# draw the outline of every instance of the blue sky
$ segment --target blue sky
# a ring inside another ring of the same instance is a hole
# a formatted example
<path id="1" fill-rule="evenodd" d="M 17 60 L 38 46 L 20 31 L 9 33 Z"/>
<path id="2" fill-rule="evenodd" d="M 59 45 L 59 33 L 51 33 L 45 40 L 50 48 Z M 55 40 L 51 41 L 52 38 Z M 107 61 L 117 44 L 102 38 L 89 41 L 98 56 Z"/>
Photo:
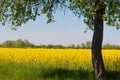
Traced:
<path id="1" fill-rule="evenodd" d="M 38 44 L 60 44 L 65 45 L 76 44 L 80 44 L 87 41 L 91 41 L 92 39 L 93 31 L 89 30 L 85 34 L 84 32 L 88 26 L 83 23 L 82 18 L 78 18 L 74 16 L 75 15 L 71 12 L 67 10 L 65 13 L 61 12 L 60 11 L 56 12 L 55 17 L 55 22 L 53 23 L 48 24 L 46 23 L 47 19 L 45 16 L 46 15 L 43 15 L 37 18 L 36 21 L 30 21 L 25 24 L 24 24 L 15 31 L 11 30 L 7 25 L 5 26 L 0 25 L 0 43 L 1 43 L 7 40 L 26 39 L 30 41 L 31 43 Z M 119 39 L 120 30 L 116 30 L 115 28 L 112 28 L 108 26 L 104 25 L 104 37 L 103 41 L 104 45 L 106 43 L 116 44 L 120 45 L 120 37 Z"/>

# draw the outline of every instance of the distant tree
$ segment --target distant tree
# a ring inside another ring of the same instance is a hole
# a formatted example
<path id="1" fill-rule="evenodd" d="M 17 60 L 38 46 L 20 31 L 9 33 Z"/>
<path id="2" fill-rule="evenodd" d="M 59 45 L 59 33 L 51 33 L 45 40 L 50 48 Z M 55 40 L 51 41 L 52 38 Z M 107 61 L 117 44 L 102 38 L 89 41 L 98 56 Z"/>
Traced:
<path id="1" fill-rule="evenodd" d="M 87 48 L 86 47 L 86 46 L 83 42 L 81 45 L 82 50 L 83 49 Z"/>
<path id="2" fill-rule="evenodd" d="M 92 45 L 93 44 L 89 41 L 87 41 L 86 44 L 87 49 L 90 49 Z"/>
<path id="3" fill-rule="evenodd" d="M 10 48 L 8 47 L 13 47 L 14 46 L 13 41 L 9 40 L 6 41 L 1 44 L 2 47 Z"/>
<path id="4" fill-rule="evenodd" d="M 19 40 L 8 40 L 2 43 L 1 46 L 2 47 L 17 48 L 22 48 L 33 47 L 33 46 L 28 40 L 24 40 L 24 41 L 21 39 L 17 39 Z"/>
<path id="5" fill-rule="evenodd" d="M 42 14 L 46 14 L 46 16 L 48 19 L 47 23 L 52 22 L 54 22 L 54 18 L 53 14 L 57 11 L 57 9 L 63 10 L 66 8 L 70 9 L 75 15 L 79 17 L 82 16 L 84 17 L 84 22 L 89 26 L 87 27 L 91 29 L 95 32 L 93 33 L 92 48 L 92 61 L 94 69 L 95 80 L 100 80 L 104 78 L 105 76 L 106 70 L 105 70 L 102 56 L 101 47 L 102 49 L 103 32 L 103 28 L 104 20 L 106 24 L 112 26 L 116 26 L 117 29 L 120 28 L 120 23 L 119 25 L 120 19 L 120 0 L 0 0 L 0 23 L 1 21 L 4 26 L 6 22 L 7 23 L 11 23 L 11 26 L 14 26 L 13 29 L 17 27 L 18 26 L 20 26 L 30 20 L 35 20 L 37 16 L 41 15 Z"/>
<path id="6" fill-rule="evenodd" d="M 93 44 L 89 41 L 85 41 L 87 42 L 81 44 L 81 48 L 84 49 L 90 49 L 92 45 Z"/>
<path id="7" fill-rule="evenodd" d="M 17 48 L 23 48 L 24 47 L 24 43 L 21 39 L 17 39 L 19 40 L 14 41 L 14 47 Z"/>
<path id="8" fill-rule="evenodd" d="M 53 45 L 52 44 L 48 44 L 47 47 L 48 48 L 53 48 Z"/>
<path id="9" fill-rule="evenodd" d="M 116 45 L 107 43 L 105 44 L 104 44 L 102 48 L 105 49 L 120 49 L 120 46 L 118 45 Z"/>
<path id="10" fill-rule="evenodd" d="M 75 48 L 75 46 L 76 45 L 72 44 L 67 47 L 69 48 Z"/>
<path id="11" fill-rule="evenodd" d="M 27 40 L 22 41 L 24 42 L 24 47 L 32 47 L 32 44 Z"/>
<path id="12" fill-rule="evenodd" d="M 54 48 L 56 48 L 60 49 L 65 48 L 64 46 L 60 45 L 54 45 Z"/>
<path id="13" fill-rule="evenodd" d="M 80 47 L 79 43 L 77 46 L 76 44 L 76 49 L 79 49 Z"/>

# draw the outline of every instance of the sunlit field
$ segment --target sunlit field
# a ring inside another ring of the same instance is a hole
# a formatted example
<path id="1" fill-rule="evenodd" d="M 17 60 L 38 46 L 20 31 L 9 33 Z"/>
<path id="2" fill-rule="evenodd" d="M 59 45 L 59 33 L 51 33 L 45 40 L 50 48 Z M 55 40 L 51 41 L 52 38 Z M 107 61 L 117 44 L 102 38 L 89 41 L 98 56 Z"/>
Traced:
<path id="1" fill-rule="evenodd" d="M 93 70 L 92 65 L 91 54 L 91 50 L 87 49 L 38 49 L 33 49 L 29 48 L 25 49 L 9 48 L 0 48 L 0 80 L 92 80 L 92 74 L 91 74 Z M 103 50 L 103 57 L 105 65 L 107 71 L 118 72 L 120 72 L 120 50 Z M 115 73 L 118 75 L 120 75 L 119 73 Z M 120 80 L 120 79 L 116 78 L 118 80 Z"/>

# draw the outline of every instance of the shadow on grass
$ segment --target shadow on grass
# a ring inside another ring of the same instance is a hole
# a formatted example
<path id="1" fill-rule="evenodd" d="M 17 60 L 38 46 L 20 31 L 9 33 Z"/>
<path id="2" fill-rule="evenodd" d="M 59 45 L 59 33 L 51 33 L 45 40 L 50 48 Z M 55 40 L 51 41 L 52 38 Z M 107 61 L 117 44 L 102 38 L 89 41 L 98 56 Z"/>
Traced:
<path id="1" fill-rule="evenodd" d="M 120 80 L 120 71 L 108 71 L 107 74 L 107 80 Z"/>
<path id="2" fill-rule="evenodd" d="M 91 77 L 93 77 L 91 73 L 87 70 L 80 69 L 78 70 L 71 70 L 60 68 L 56 69 L 55 69 L 44 74 L 43 75 L 44 78 L 52 78 L 56 77 L 62 80 L 64 80 L 68 78 L 71 79 L 78 80 L 92 80 L 93 78 Z M 90 78 L 91 78 L 92 79 L 90 79 Z"/>
<path id="3" fill-rule="evenodd" d="M 52 70 L 46 72 L 43 74 L 42 74 L 44 78 L 55 78 L 56 77 L 61 80 L 64 80 L 70 78 L 68 79 L 79 80 L 93 80 L 93 72 L 89 72 L 88 70 L 78 69 L 80 70 L 71 70 L 60 68 Z M 106 78 L 107 76 L 106 80 L 120 80 L 120 72 L 118 71 L 108 71 L 107 74 Z"/>

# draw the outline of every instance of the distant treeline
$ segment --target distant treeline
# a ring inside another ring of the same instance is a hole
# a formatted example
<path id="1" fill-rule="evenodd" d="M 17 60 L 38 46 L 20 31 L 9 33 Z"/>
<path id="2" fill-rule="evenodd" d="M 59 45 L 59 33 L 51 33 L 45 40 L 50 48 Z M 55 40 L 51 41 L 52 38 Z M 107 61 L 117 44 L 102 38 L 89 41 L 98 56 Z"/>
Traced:
<path id="1" fill-rule="evenodd" d="M 91 42 L 89 41 L 86 42 L 78 45 L 74 45 L 74 44 L 66 46 L 60 45 L 55 45 L 51 44 L 45 45 L 44 44 L 36 45 L 31 43 L 27 40 L 17 39 L 19 40 L 8 40 L 4 42 L 1 44 L 0 43 L 0 47 L 7 48 L 51 48 L 58 49 L 56 48 L 63 49 L 68 48 L 81 49 L 90 49 L 91 47 Z M 105 44 L 101 47 L 104 49 L 120 49 L 120 46 L 118 45 L 111 44 L 107 43 L 108 44 Z"/>
<path id="2" fill-rule="evenodd" d="M 9 48 L 24 48 L 33 47 L 35 45 L 31 44 L 28 40 L 17 39 L 19 40 L 8 40 L 4 42 L 0 45 L 0 47 Z"/>

